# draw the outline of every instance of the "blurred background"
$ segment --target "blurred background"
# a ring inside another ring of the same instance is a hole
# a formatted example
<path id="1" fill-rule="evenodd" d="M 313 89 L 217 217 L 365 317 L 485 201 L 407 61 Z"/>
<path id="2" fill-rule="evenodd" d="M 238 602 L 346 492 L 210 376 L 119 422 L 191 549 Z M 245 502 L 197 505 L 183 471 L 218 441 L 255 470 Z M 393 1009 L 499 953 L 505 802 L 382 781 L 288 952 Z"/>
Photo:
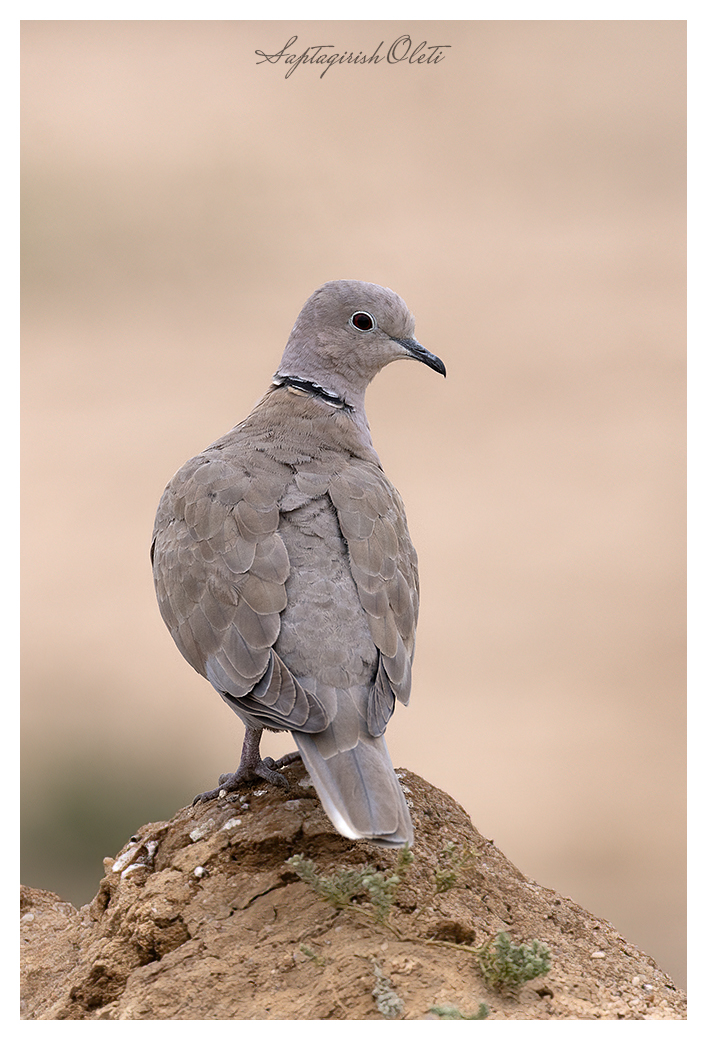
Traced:
<path id="1" fill-rule="evenodd" d="M 420 561 L 422 600 L 411 706 L 397 711 L 388 730 L 392 759 L 449 792 L 524 873 L 602 915 L 685 986 L 685 753 L 684 538 L 685 22 L 129 22 L 33 21 L 23 25 L 23 315 L 22 880 L 81 904 L 91 900 L 110 856 L 145 822 L 168 818 L 238 762 L 242 724 L 180 657 L 156 609 L 148 556 L 154 514 L 164 486 L 181 464 L 242 419 L 266 388 L 303 301 L 326 279 L 353 278 L 382 283 L 401 294 L 417 318 L 417 337 L 447 363 L 447 381 L 420 365 L 392 365 L 368 391 L 368 415 L 383 466 L 403 496 Z M 316 66 L 260 63 L 255 54 L 331 43 L 333 52 L 382 53 L 405 33 L 416 44 L 450 44 L 440 63 Z M 269 735 L 265 751 L 277 755 L 294 746 L 289 735 Z"/>

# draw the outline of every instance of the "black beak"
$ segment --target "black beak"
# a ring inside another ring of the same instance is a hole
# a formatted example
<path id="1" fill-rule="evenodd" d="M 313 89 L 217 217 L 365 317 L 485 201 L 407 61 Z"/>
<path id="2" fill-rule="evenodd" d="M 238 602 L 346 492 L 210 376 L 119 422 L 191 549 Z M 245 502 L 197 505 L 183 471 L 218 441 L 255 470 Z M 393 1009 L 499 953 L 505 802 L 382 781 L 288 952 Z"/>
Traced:
<path id="1" fill-rule="evenodd" d="M 418 342 L 414 339 L 396 339 L 396 341 L 406 349 L 411 357 L 421 362 L 446 377 L 446 368 L 442 360 L 427 350 Z"/>

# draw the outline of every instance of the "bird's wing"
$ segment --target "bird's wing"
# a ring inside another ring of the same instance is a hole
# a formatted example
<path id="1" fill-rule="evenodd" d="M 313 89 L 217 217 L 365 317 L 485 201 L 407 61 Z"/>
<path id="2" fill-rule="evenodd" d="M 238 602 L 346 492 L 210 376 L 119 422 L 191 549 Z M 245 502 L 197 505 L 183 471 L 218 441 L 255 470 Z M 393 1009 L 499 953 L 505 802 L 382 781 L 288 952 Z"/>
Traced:
<path id="1" fill-rule="evenodd" d="M 368 729 L 374 737 L 384 731 L 397 699 L 406 704 L 410 697 L 412 663 L 419 603 L 417 556 L 409 535 L 402 499 L 379 467 L 372 462 L 353 459 L 330 482 L 329 495 L 337 513 L 341 530 L 348 547 L 351 570 L 374 642 L 380 653 L 377 679 L 368 707 Z"/>
<path id="2" fill-rule="evenodd" d="M 299 728 L 310 732 L 322 729 L 329 723 L 326 711 L 313 695 L 303 689 L 272 649 L 280 631 L 280 615 L 287 603 L 285 583 L 291 569 L 288 554 L 278 530 L 280 515 L 278 503 L 293 471 L 258 451 L 226 456 L 215 446 L 186 464 L 167 486 L 158 509 L 152 543 L 153 570 L 160 611 L 177 645 L 186 660 L 213 685 L 248 723 L 275 728 Z"/>

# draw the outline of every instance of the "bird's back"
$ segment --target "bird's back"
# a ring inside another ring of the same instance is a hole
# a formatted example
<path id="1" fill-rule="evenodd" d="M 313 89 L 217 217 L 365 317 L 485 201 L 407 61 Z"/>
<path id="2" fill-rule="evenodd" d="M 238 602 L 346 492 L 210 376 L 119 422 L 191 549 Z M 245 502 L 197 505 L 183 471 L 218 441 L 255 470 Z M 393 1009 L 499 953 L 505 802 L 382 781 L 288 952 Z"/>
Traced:
<path id="1" fill-rule="evenodd" d="M 320 404 L 278 388 L 268 410 L 257 407 L 246 420 L 185 465 L 176 474 L 165 491 L 158 510 L 153 539 L 153 560 L 160 608 L 181 651 L 194 668 L 213 682 L 215 671 L 230 672 L 227 691 L 236 697 L 247 693 L 267 669 L 269 650 L 273 648 L 298 679 L 339 687 L 374 683 L 381 653 L 384 657 L 397 695 L 407 701 L 418 604 L 417 565 L 400 497 L 383 473 L 375 452 L 361 445 L 349 420 L 333 424 Z M 286 443 L 278 436 L 282 426 L 272 408 L 287 410 L 289 435 Z M 291 422 L 293 408 L 299 423 Z"/>

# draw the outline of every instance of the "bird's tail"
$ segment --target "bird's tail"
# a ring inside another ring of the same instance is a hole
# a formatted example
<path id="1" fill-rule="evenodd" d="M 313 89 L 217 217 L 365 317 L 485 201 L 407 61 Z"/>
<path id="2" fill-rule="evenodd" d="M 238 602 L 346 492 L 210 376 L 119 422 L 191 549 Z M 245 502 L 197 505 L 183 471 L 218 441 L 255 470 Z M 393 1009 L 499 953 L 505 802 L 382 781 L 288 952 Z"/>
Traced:
<path id="1" fill-rule="evenodd" d="M 412 846 L 414 831 L 405 797 L 394 771 L 384 738 L 361 732 L 355 746 L 342 750 L 332 747 L 331 731 L 320 733 L 292 732 L 301 756 L 329 818 L 341 834 L 352 839 L 365 839 L 386 847 Z"/>

